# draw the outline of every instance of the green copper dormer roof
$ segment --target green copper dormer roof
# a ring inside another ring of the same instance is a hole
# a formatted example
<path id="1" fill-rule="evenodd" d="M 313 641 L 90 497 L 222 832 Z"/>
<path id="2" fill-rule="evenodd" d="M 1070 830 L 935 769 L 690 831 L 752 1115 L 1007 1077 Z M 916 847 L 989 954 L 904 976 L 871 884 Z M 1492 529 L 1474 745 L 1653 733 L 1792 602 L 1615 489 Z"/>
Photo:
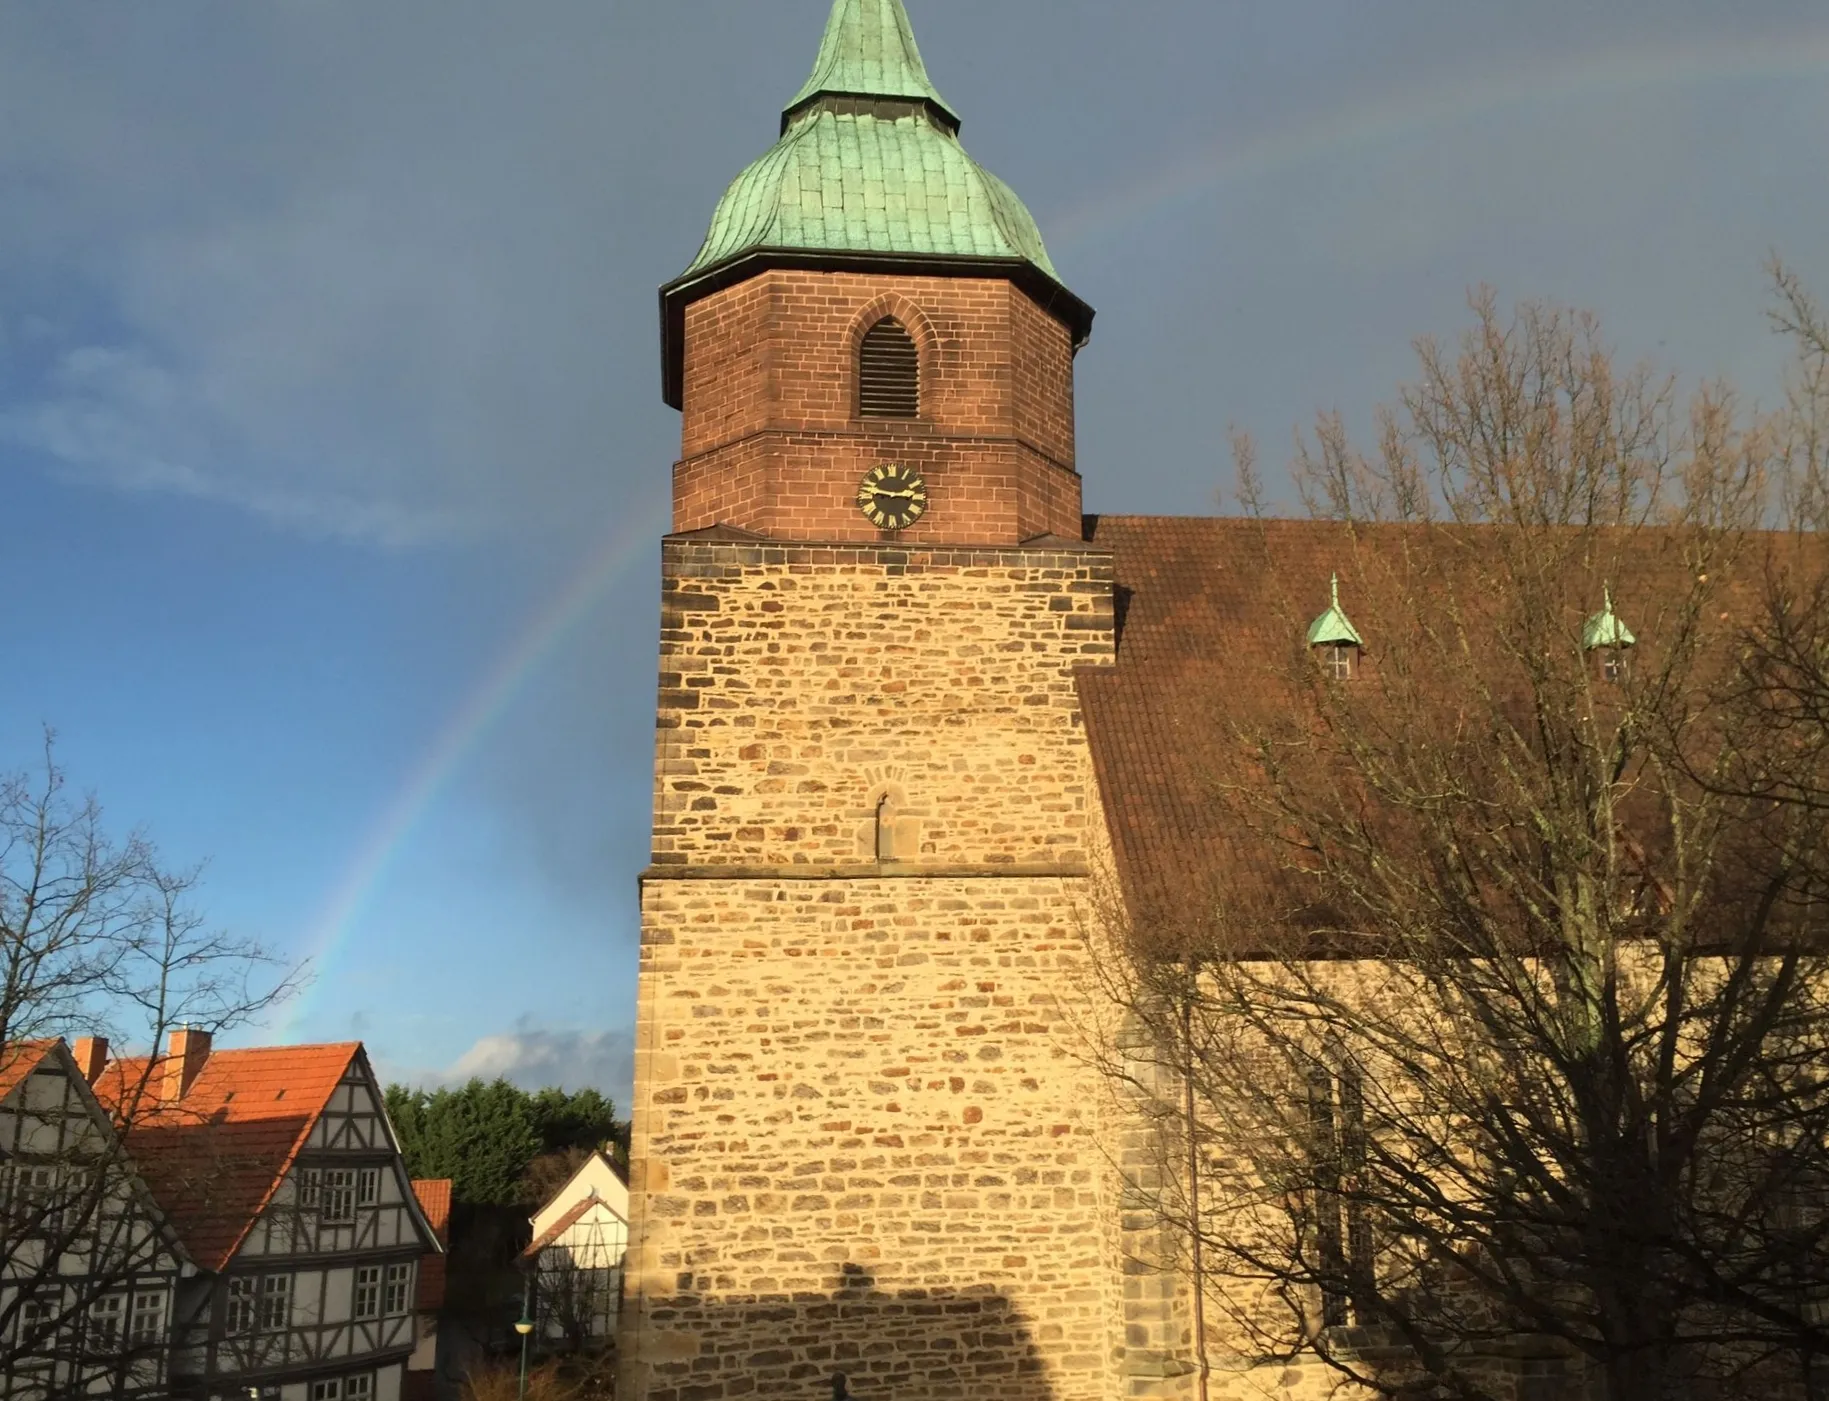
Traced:
<path id="1" fill-rule="evenodd" d="M 686 306 L 769 267 L 1007 278 L 1068 327 L 1076 347 L 1089 337 L 1093 311 L 1061 283 L 1032 216 L 1011 188 L 971 159 L 958 140 L 959 120 L 928 79 L 902 0 L 835 0 L 812 75 L 784 113 L 781 139 L 732 182 L 716 208 L 706 240 L 687 270 L 662 289 L 664 394 L 668 403 L 680 408 Z"/>
<path id="2" fill-rule="evenodd" d="M 902 0 L 835 0 L 812 74 L 782 114 L 783 135 L 801 110 L 821 96 L 900 98 L 926 105 L 955 134 L 961 122 L 929 80 Z"/>
<path id="3" fill-rule="evenodd" d="M 1634 635 L 1614 612 L 1609 586 L 1604 586 L 1604 609 L 1590 616 L 1584 626 L 1582 644 L 1585 651 L 1631 647 L 1637 643 Z"/>
<path id="4" fill-rule="evenodd" d="M 1348 644 L 1363 647 L 1362 639 L 1340 606 L 1337 573 L 1331 580 L 1331 602 L 1329 608 L 1312 622 L 1307 633 L 1308 646 Z"/>

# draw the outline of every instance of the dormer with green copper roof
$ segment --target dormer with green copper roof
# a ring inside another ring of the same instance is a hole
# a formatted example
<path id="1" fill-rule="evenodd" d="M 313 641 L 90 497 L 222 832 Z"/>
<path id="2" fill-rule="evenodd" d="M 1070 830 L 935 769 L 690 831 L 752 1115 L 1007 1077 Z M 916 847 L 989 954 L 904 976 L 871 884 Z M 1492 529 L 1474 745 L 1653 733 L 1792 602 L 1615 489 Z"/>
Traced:
<path id="1" fill-rule="evenodd" d="M 1331 581 L 1331 599 L 1329 607 L 1311 623 L 1307 633 L 1307 642 L 1310 647 L 1339 645 L 1364 646 L 1360 635 L 1348 618 L 1340 603 L 1338 575 L 1334 574 Z"/>
<path id="2" fill-rule="evenodd" d="M 929 79 L 902 0 L 835 0 L 811 75 L 783 112 L 779 141 L 738 176 L 720 200 L 703 244 L 686 271 L 662 289 L 664 389 L 667 402 L 681 408 L 685 310 L 690 304 L 771 266 L 1007 278 L 1068 328 L 1076 347 L 1089 336 L 1093 311 L 1061 283 L 1032 216 L 1011 188 L 972 159 L 959 142 L 960 119 Z"/>
<path id="3" fill-rule="evenodd" d="M 1609 585 L 1603 588 L 1603 610 L 1589 616 L 1584 626 L 1582 644 L 1584 651 L 1590 652 L 1606 650 L 1616 651 L 1636 645 L 1636 637 L 1615 612 Z"/>

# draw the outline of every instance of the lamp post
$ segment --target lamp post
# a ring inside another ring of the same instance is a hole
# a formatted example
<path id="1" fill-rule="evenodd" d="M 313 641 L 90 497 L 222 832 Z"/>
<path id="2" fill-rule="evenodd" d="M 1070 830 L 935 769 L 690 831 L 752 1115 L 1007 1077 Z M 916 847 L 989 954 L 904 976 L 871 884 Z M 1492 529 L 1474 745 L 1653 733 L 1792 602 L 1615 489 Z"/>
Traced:
<path id="1" fill-rule="evenodd" d="M 528 1346 L 529 1338 L 534 1326 L 530 1311 L 531 1275 L 524 1280 L 523 1304 L 522 1315 L 513 1325 L 521 1340 L 521 1350 L 518 1395 L 521 1401 L 525 1401 L 527 1378 Z"/>

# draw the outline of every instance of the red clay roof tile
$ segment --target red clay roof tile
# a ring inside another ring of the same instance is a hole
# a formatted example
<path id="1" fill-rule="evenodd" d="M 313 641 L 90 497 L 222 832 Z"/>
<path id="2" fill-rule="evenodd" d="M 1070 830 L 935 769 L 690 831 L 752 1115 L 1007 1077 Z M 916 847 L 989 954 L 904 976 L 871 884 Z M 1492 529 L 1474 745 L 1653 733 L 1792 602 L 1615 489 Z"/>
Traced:
<path id="1" fill-rule="evenodd" d="M 127 1124 L 127 1142 L 153 1192 L 201 1268 L 218 1271 L 231 1258 L 284 1177 L 361 1046 L 354 1043 L 211 1051 L 183 1099 L 170 1103 L 157 1098 L 165 1056 L 111 1061 L 96 1084 L 97 1095 Z"/>

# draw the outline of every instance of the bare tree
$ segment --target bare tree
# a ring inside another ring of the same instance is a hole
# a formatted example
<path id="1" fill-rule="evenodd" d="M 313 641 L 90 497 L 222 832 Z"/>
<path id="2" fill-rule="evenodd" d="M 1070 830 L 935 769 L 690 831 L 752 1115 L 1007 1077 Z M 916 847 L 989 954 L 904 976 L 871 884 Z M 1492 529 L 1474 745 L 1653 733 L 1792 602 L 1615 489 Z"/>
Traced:
<path id="1" fill-rule="evenodd" d="M 1814 1393 L 1829 1339 L 1829 983 L 1825 983 L 1829 687 L 1821 556 L 1808 533 L 1765 530 L 1781 508 L 1802 523 L 1823 497 L 1800 463 L 1816 449 L 1797 410 L 1778 422 L 1749 415 L 1718 385 L 1682 400 L 1669 380 L 1616 366 L 1589 318 L 1534 305 L 1507 318 L 1486 294 L 1458 347 L 1420 344 L 1421 377 L 1380 420 L 1375 452 L 1356 452 L 1338 419 L 1324 419 L 1295 466 L 1310 512 L 1326 520 L 1364 652 L 1343 665 L 1304 644 L 1314 562 L 1275 521 L 1261 528 L 1261 601 L 1288 645 L 1228 658 L 1231 685 L 1197 675 L 1168 699 L 1228 856 L 1154 883 L 1132 872 L 1106 923 L 1103 975 L 1132 1022 L 1132 1055 L 1111 1065 L 1161 1124 L 1164 1220 L 1198 1239 L 1207 1312 L 1243 1352 L 1267 1359 L 1311 1358 L 1384 1395 L 1511 1396 L 1525 1371 L 1555 1371 L 1616 1401 L 1662 1400 L 1776 1380 Z"/>
<path id="2" fill-rule="evenodd" d="M 176 1027 L 218 1032 L 254 1019 L 293 991 L 298 976 L 255 943 L 212 929 L 191 905 L 201 872 L 168 868 L 143 833 L 112 839 L 96 800 L 71 794 L 47 733 L 40 767 L 0 779 L 0 1082 L 11 1087 L 0 1128 L 0 1373 L 51 1396 L 92 1394 L 98 1379 L 113 1379 L 111 1395 L 162 1390 L 176 1242 L 141 1183 L 124 1144 L 134 1125 L 161 1108 L 159 1059 L 147 1055 L 134 1082 L 115 1085 L 104 1106 L 89 1088 L 96 1067 L 73 1058 L 62 1038 L 75 1038 L 88 1055 L 114 1042 L 156 1050 Z"/>

